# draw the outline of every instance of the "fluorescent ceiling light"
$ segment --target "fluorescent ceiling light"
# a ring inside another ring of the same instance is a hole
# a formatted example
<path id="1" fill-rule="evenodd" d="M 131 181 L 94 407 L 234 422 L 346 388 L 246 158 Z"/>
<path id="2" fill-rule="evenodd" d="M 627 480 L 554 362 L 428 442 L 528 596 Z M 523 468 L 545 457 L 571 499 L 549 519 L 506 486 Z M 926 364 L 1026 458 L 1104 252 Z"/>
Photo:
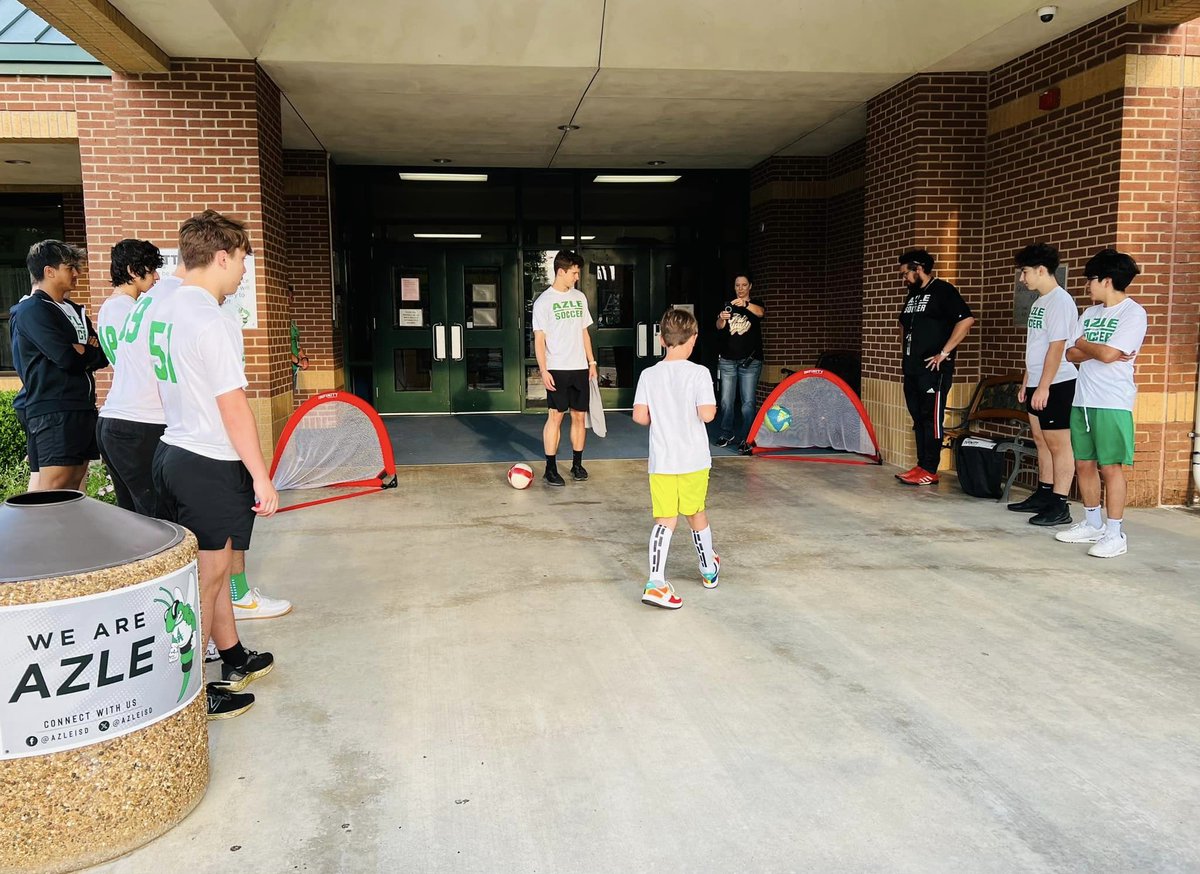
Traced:
<path id="1" fill-rule="evenodd" d="M 471 239 L 482 239 L 482 233 L 430 233 L 414 233 L 413 237 L 419 239 L 456 239 L 460 240 Z"/>
<path id="2" fill-rule="evenodd" d="M 451 173 L 431 172 L 401 172 L 398 177 L 404 181 L 449 182 L 488 182 L 488 174 Z"/>
<path id="3" fill-rule="evenodd" d="M 581 235 L 578 239 L 582 241 L 590 241 L 595 240 L 595 235 Z M 563 240 L 576 240 L 576 237 L 572 235 L 562 235 L 561 238 Z"/>
<path id="4" fill-rule="evenodd" d="M 674 182 L 680 179 L 681 175 L 652 175 L 643 174 L 639 175 L 598 175 L 594 178 L 594 182 L 599 183 L 669 183 Z"/>

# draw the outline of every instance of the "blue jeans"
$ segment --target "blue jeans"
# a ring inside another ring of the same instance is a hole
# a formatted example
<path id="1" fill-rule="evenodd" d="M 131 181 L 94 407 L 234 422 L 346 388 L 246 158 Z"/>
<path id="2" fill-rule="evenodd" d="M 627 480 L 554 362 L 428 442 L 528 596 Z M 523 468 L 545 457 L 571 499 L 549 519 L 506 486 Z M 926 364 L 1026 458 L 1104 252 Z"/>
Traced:
<path id="1" fill-rule="evenodd" d="M 743 364 L 738 361 L 718 358 L 719 386 L 719 438 L 736 437 L 740 442 L 745 440 L 754 417 L 756 404 L 755 392 L 762 368 L 762 360 L 752 359 L 749 364 Z M 735 432 L 734 427 L 735 405 L 740 401 L 740 428 Z"/>

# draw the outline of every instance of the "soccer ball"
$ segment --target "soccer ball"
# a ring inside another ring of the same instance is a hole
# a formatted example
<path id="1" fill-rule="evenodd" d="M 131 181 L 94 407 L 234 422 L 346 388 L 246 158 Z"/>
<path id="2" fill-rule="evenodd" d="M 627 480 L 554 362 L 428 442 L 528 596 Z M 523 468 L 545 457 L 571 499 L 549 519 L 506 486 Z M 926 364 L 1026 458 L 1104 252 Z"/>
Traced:
<path id="1" fill-rule="evenodd" d="M 766 414 L 764 423 L 769 431 L 774 432 L 781 432 L 787 430 L 791 424 L 791 412 L 784 406 L 777 404 L 768 409 Z"/>
<path id="2" fill-rule="evenodd" d="M 507 478 L 508 482 L 513 488 L 520 489 L 525 489 L 529 487 L 533 481 L 534 476 L 532 468 L 528 464 L 522 463 L 516 463 L 507 471 Z"/>

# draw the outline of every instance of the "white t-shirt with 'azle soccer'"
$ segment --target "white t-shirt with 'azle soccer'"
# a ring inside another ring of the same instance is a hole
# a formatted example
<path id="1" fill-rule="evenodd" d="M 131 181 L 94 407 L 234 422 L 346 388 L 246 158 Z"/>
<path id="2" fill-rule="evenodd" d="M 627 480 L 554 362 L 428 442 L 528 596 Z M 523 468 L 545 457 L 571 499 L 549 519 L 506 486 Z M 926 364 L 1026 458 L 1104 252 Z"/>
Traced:
<path id="1" fill-rule="evenodd" d="M 1147 330 L 1147 315 L 1145 309 L 1130 297 L 1112 307 L 1096 305 L 1085 310 L 1079 320 L 1076 339 L 1081 336 L 1089 342 L 1107 345 L 1129 354 L 1137 352 L 1142 344 Z M 1117 360 L 1109 364 L 1090 358 L 1079 365 L 1079 373 L 1073 405 L 1087 408 L 1133 410 L 1136 397 L 1136 386 L 1134 380 L 1134 362 Z"/>
<path id="2" fill-rule="evenodd" d="M 167 428 L 162 438 L 164 442 L 216 460 L 237 461 L 239 457 L 228 437 L 216 400 L 220 396 L 248 385 L 244 372 L 242 335 L 237 325 L 222 313 L 216 299 L 204 289 L 194 286 L 183 286 L 173 293 L 155 301 L 148 311 L 148 344 L 163 404 Z"/>
<path id="3" fill-rule="evenodd" d="M 650 413 L 649 458 L 649 474 L 684 474 L 711 468 L 711 456 L 705 423 L 699 418 L 697 407 L 704 405 L 716 405 L 712 377 L 708 369 L 686 360 L 662 360 L 643 372 L 639 378 L 635 394 L 634 405 L 647 405 Z"/>
<path id="4" fill-rule="evenodd" d="M 1060 286 L 1045 295 L 1040 295 L 1031 307 L 1027 323 L 1027 342 L 1026 353 L 1027 387 L 1034 388 L 1038 385 L 1043 374 L 1046 355 L 1051 343 L 1057 341 L 1065 341 L 1063 355 L 1051 384 L 1057 384 L 1077 378 L 1077 367 L 1066 359 L 1065 350 L 1077 337 L 1078 311 L 1073 298 Z"/>
<path id="5" fill-rule="evenodd" d="M 593 323 L 584 294 L 576 289 L 560 292 L 550 286 L 534 302 L 532 317 L 532 330 L 544 332 L 547 352 L 547 370 L 581 370 L 589 367 L 582 332 Z"/>

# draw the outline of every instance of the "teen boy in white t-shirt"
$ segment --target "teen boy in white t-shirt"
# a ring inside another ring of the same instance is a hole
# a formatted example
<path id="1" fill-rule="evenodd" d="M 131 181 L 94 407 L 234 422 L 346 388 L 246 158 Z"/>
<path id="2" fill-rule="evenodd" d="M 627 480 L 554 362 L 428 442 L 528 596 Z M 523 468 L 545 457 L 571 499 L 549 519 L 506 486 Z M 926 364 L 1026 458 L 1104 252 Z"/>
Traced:
<path id="1" fill-rule="evenodd" d="M 697 319 L 687 310 L 669 309 L 661 320 L 660 341 L 667 350 L 664 359 L 640 374 L 633 407 L 633 421 L 650 427 L 649 467 L 652 510 L 655 520 L 650 537 L 649 552 L 650 575 L 641 600 L 645 603 L 670 609 L 682 607 L 682 601 L 665 577 L 665 567 L 671 539 L 680 513 L 688 519 L 700 563 L 701 575 L 705 588 L 716 588 L 721 561 L 714 549 L 705 507 L 711 458 L 705 424 L 714 420 L 717 410 L 710 371 L 688 360 L 694 348 L 698 331 Z"/>
<path id="2" fill-rule="evenodd" d="M 112 481 L 119 507 L 147 516 L 154 516 L 156 507 L 151 470 L 152 459 L 165 425 L 153 369 L 143 361 L 140 366 L 119 358 L 121 336 L 125 331 L 128 318 L 139 300 L 159 280 L 158 271 L 164 262 L 158 248 L 148 241 L 125 238 L 110 249 L 110 273 L 113 290 L 97 314 L 97 331 L 100 343 L 113 369 L 113 379 L 99 415 L 96 431 L 97 444 Z M 135 323 L 129 329 L 135 334 L 139 326 Z"/>
<path id="3" fill-rule="evenodd" d="M 1059 542 L 1090 543 L 1089 556 L 1111 559 L 1127 552 L 1127 539 L 1122 526 L 1127 493 L 1124 465 L 1134 464 L 1134 425 L 1132 413 L 1136 397 L 1134 359 L 1148 330 L 1146 309 L 1126 295 L 1126 290 L 1140 270 L 1131 256 L 1105 248 L 1084 266 L 1089 291 L 1096 304 L 1083 312 L 1078 325 L 1079 336 L 1067 353 L 1069 360 L 1080 366 L 1071 422 L 1071 434 L 1080 492 L 1085 508 L 1085 519 L 1055 537 Z M 1103 480 L 1107 523 L 1101 524 L 1101 481 Z"/>
<path id="4" fill-rule="evenodd" d="M 1026 370 L 1017 400 L 1026 404 L 1031 431 L 1038 451 L 1039 488 L 1025 500 L 1008 505 L 1008 510 L 1033 513 L 1028 522 L 1041 526 L 1069 524 L 1072 519 L 1066 501 L 1074 475 L 1074 458 L 1071 447 L 1070 421 L 1077 374 L 1076 366 L 1065 358 L 1066 345 L 1075 339 L 1078 312 L 1073 298 L 1059 286 L 1055 274 L 1059 264 L 1059 252 L 1048 244 L 1038 243 L 1024 247 L 1015 257 L 1022 284 L 1040 296 L 1032 305 L 1027 321 Z"/>
<path id="5" fill-rule="evenodd" d="M 534 302 L 532 317 L 536 356 L 542 381 L 547 390 L 548 414 L 543 436 L 546 465 L 543 479 L 550 486 L 564 486 L 565 482 L 557 470 L 556 459 L 563 416 L 569 409 L 571 421 L 570 434 L 573 453 L 572 478 L 577 481 L 587 480 L 588 472 L 581 466 L 586 437 L 586 415 L 589 405 L 589 380 L 597 378 L 596 363 L 587 328 L 593 323 L 585 296 L 576 289 L 584 260 L 572 251 L 559 251 L 554 260 L 555 280 Z"/>
<path id="6" fill-rule="evenodd" d="M 205 638 L 213 638 L 222 658 L 222 683 L 208 686 L 209 718 L 224 718 L 242 713 L 253 704 L 253 695 L 240 694 L 247 684 L 273 669 L 273 656 L 244 649 L 239 640 L 228 589 L 234 550 L 248 550 L 255 516 L 272 516 L 279 502 L 259 447 L 257 427 L 245 393 L 242 339 L 239 328 L 220 312 L 220 303 L 237 289 L 251 245 L 243 224 L 209 210 L 186 221 L 180 229 L 179 249 L 184 271 L 181 288 L 155 301 L 145 313 L 147 341 L 165 413 L 166 428 L 152 464 L 160 515 L 188 528 L 196 535 Z"/>

